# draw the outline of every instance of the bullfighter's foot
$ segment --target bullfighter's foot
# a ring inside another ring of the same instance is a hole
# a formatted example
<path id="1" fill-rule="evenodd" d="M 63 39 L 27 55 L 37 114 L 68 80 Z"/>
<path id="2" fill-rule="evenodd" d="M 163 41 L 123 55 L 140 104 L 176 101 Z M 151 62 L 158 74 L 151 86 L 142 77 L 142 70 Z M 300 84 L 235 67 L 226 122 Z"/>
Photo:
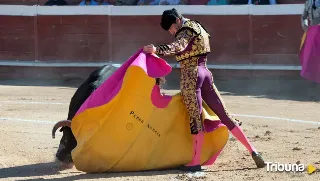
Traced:
<path id="1" fill-rule="evenodd" d="M 267 165 L 266 164 L 262 157 L 259 153 L 254 151 L 255 152 L 251 152 L 253 153 L 251 154 L 254 161 L 258 168 L 263 168 Z"/>
<path id="2" fill-rule="evenodd" d="M 202 171 L 202 169 L 201 165 L 190 166 L 186 166 L 184 165 L 182 166 L 181 167 L 180 165 L 179 170 L 185 171 L 189 171 L 193 172 Z"/>
<path id="3" fill-rule="evenodd" d="M 59 161 L 68 163 L 73 162 L 71 154 L 72 149 L 75 147 L 75 140 L 73 140 L 72 141 L 73 135 L 70 128 L 66 127 L 62 128 L 61 131 L 63 131 L 63 135 L 60 141 L 59 147 L 57 151 L 56 156 Z"/>

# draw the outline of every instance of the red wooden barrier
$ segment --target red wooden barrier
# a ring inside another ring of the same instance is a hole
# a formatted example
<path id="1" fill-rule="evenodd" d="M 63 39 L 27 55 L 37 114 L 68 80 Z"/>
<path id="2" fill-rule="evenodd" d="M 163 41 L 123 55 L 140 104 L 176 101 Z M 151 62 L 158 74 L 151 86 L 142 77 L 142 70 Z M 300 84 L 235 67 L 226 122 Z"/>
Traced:
<path id="1" fill-rule="evenodd" d="M 160 16 L 110 16 L 104 15 L 44 16 L 0 16 L 0 60 L 17 60 L 64 61 L 111 61 L 122 62 L 144 45 L 152 43 L 154 44 L 170 42 L 174 39 L 167 32 L 163 31 L 159 24 Z M 225 16 L 215 15 L 213 16 L 187 16 L 185 17 L 196 19 L 202 23 L 208 30 L 212 36 L 211 42 L 212 52 L 209 57 L 209 62 L 217 64 L 240 63 L 291 64 L 299 64 L 298 57 L 300 38 L 303 32 L 300 26 L 300 19 L 299 15 L 278 15 L 258 16 L 236 15 Z"/>

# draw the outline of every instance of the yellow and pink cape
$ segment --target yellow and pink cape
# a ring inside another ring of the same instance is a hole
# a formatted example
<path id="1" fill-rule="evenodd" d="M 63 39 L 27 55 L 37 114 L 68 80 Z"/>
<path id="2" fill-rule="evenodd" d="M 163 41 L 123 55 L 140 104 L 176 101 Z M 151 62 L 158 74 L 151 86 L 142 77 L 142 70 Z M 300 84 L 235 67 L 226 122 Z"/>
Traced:
<path id="1" fill-rule="evenodd" d="M 189 126 L 189 116 L 179 93 L 173 96 L 166 96 L 161 94 L 158 85 L 155 84 L 155 78 L 168 75 L 171 71 L 171 67 L 162 59 L 154 55 L 146 54 L 139 50 L 127 61 L 89 97 L 83 104 L 72 121 L 71 127 L 74 135 L 77 141 L 77 146 L 72 152 L 73 161 L 77 169 L 86 172 L 109 172 L 153 170 L 171 168 L 186 164 L 191 161 L 193 155 L 192 150 L 192 137 Z M 204 138 L 201 161 L 210 164 L 210 158 L 224 147 L 228 139 L 228 131 L 225 125 L 220 124 L 220 120 L 208 106 L 203 101 L 203 119 L 206 131 Z"/>

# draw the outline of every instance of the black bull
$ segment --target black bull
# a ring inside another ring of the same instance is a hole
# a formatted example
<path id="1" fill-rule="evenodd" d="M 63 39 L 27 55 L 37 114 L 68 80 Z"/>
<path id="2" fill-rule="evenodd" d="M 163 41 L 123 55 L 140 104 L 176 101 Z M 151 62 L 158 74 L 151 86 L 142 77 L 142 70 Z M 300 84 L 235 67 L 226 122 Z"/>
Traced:
<path id="1" fill-rule="evenodd" d="M 73 96 L 69 105 L 69 110 L 67 120 L 56 123 L 53 128 L 52 133 L 52 137 L 55 138 L 55 133 L 58 128 L 61 127 L 60 132 L 63 132 L 63 135 L 60 141 L 59 147 L 56 156 L 60 161 L 67 162 L 71 162 L 72 160 L 71 155 L 71 151 L 77 146 L 77 142 L 72 132 L 70 127 L 71 125 L 71 121 L 75 115 L 78 110 L 84 102 L 91 94 L 93 92 L 107 79 L 117 70 L 117 68 L 109 65 L 105 65 L 93 71 L 86 80 L 82 83 Z M 164 78 L 156 78 L 155 83 L 159 85 L 164 83 Z"/>

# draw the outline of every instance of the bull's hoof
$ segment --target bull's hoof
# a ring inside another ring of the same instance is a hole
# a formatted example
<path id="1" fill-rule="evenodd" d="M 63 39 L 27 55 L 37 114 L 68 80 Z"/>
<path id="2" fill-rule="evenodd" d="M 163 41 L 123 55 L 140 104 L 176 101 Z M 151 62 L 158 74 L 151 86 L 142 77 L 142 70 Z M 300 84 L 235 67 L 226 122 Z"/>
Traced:
<path id="1" fill-rule="evenodd" d="M 254 161 L 258 168 L 263 168 L 267 165 L 266 164 L 261 155 L 257 152 L 252 152 L 252 157 Z"/>

